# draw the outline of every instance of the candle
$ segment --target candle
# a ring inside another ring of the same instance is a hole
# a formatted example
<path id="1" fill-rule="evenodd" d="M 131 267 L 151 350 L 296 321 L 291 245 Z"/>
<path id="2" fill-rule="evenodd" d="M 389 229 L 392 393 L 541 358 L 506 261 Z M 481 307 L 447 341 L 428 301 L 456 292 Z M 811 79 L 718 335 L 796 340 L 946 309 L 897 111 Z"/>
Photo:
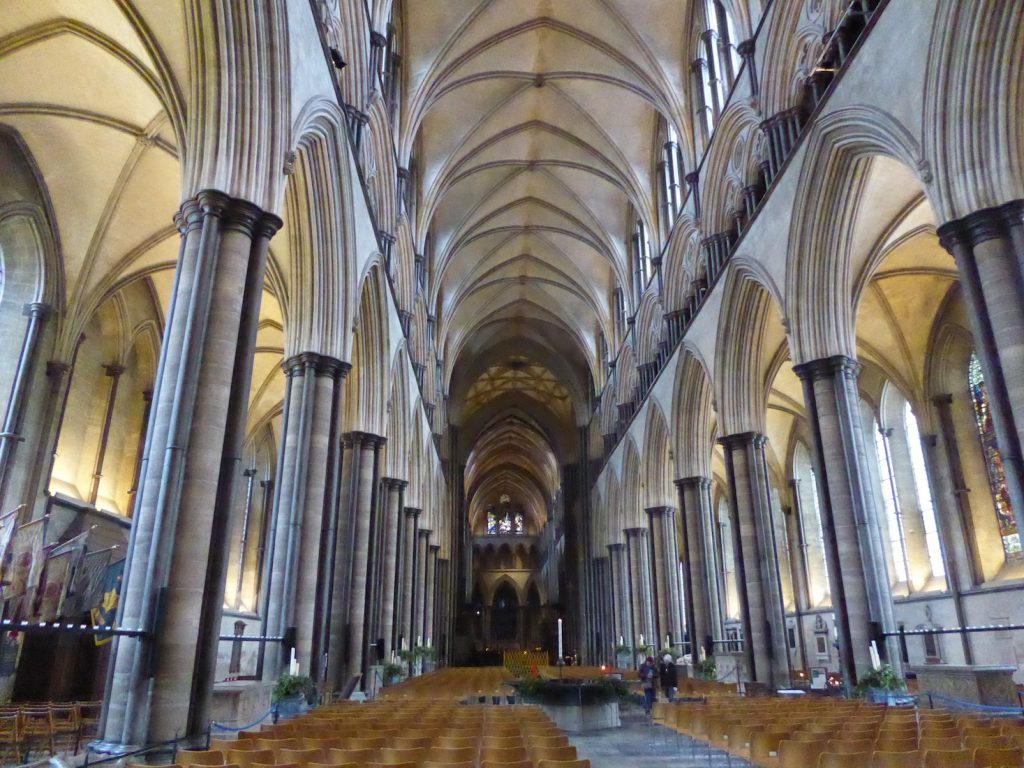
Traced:
<path id="1" fill-rule="evenodd" d="M 619 637 L 619 646 L 624 645 L 624 639 L 623 635 L 620 634 Z"/>
<path id="2" fill-rule="evenodd" d="M 432 647 L 431 640 L 432 639 L 428 636 L 426 639 L 426 647 L 428 647 L 428 648 Z"/>
<path id="3" fill-rule="evenodd" d="M 639 640 L 638 645 L 642 648 L 644 645 L 644 638 L 643 634 L 639 634 Z"/>
<path id="4" fill-rule="evenodd" d="M 422 644 L 422 637 L 421 635 L 417 635 L 416 642 L 416 646 L 421 648 Z"/>
<path id="5" fill-rule="evenodd" d="M 406 649 L 407 651 L 407 643 L 406 638 L 403 637 L 401 643 L 401 650 L 405 651 Z"/>
<path id="6" fill-rule="evenodd" d="M 294 676 L 299 674 L 298 663 L 294 647 L 291 649 L 290 670 L 290 674 Z"/>
<path id="7" fill-rule="evenodd" d="M 563 657 L 563 645 L 562 624 L 562 620 L 560 617 L 557 622 L 558 636 L 558 657 L 560 661 Z"/>
<path id="8" fill-rule="evenodd" d="M 671 648 L 671 640 L 669 635 L 666 635 L 665 640 L 665 648 L 667 649 Z"/>

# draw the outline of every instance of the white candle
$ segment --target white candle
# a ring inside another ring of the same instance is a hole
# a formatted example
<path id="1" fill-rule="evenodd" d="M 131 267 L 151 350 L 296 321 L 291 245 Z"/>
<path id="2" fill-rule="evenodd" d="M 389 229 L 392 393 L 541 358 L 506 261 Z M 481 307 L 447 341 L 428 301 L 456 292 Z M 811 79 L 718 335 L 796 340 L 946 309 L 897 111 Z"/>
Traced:
<path id="1" fill-rule="evenodd" d="M 294 648 L 291 649 L 290 670 L 290 674 L 294 676 L 294 675 L 298 675 L 298 663 L 295 650 Z"/>
<path id="2" fill-rule="evenodd" d="M 416 646 L 421 648 L 422 644 L 422 637 L 421 635 L 417 635 L 416 642 Z"/>
<path id="3" fill-rule="evenodd" d="M 665 641 L 665 647 L 666 649 L 671 648 L 670 636 L 666 634 Z"/>
<path id="4" fill-rule="evenodd" d="M 619 639 L 619 646 L 624 645 L 624 639 L 623 635 L 620 634 Z"/>
<path id="5" fill-rule="evenodd" d="M 644 638 L 643 634 L 639 634 L 639 640 L 638 645 L 642 648 L 644 645 Z"/>
<path id="6" fill-rule="evenodd" d="M 431 638 L 428 636 L 426 639 L 426 647 L 428 648 L 432 647 L 431 642 Z"/>
<path id="7" fill-rule="evenodd" d="M 403 637 L 401 643 L 401 650 L 405 651 L 406 649 L 407 651 L 407 643 L 406 638 Z"/>
<path id="8" fill-rule="evenodd" d="M 558 658 L 561 660 L 563 657 L 563 645 L 562 624 L 562 620 L 560 617 L 557 622 L 558 634 Z"/>

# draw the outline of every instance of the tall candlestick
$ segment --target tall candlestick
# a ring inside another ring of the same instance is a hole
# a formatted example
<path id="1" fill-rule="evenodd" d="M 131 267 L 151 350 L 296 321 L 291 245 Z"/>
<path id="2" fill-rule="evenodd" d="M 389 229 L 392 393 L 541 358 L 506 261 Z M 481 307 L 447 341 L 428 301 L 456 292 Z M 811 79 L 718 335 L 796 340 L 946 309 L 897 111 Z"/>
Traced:
<path id="1" fill-rule="evenodd" d="M 639 636 L 639 640 L 638 644 L 642 649 L 644 645 L 644 637 L 642 633 Z"/>
<path id="2" fill-rule="evenodd" d="M 620 634 L 619 637 L 619 644 L 620 646 L 624 645 L 624 639 L 623 635 Z"/>
<path id="3" fill-rule="evenodd" d="M 665 648 L 667 649 L 671 648 L 671 639 L 669 635 L 666 635 L 665 640 Z"/>
<path id="4" fill-rule="evenodd" d="M 560 661 L 563 657 L 563 645 L 562 624 L 562 620 L 560 617 L 557 622 L 558 634 L 558 657 Z"/>

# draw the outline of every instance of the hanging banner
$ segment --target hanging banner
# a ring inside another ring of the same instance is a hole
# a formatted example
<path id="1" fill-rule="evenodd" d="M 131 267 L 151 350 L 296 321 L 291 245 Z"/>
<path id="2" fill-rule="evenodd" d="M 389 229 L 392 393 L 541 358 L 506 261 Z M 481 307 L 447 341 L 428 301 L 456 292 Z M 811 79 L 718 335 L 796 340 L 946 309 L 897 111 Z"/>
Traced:
<path id="1" fill-rule="evenodd" d="M 60 609 L 77 552 L 67 550 L 58 554 L 48 557 L 39 593 L 40 597 L 37 615 L 38 620 L 45 622 L 55 621 L 60 614 Z"/>
<path id="2" fill-rule="evenodd" d="M 3 599 L 6 601 L 24 596 L 27 591 L 33 563 L 33 553 L 38 550 L 42 552 L 45 523 L 43 518 L 18 527 L 14 534 L 11 546 L 11 556 L 2 578 L 4 585 Z"/>
<path id="3" fill-rule="evenodd" d="M 122 558 L 116 562 L 108 565 L 104 573 L 99 604 L 93 607 L 91 611 L 91 618 L 94 626 L 110 626 L 114 624 L 116 617 L 124 568 L 126 560 Z M 113 635 L 98 633 L 94 636 L 96 645 L 101 645 L 111 641 Z"/>
<path id="4" fill-rule="evenodd" d="M 73 574 L 69 593 L 62 609 L 62 615 L 72 619 L 90 611 L 100 601 L 105 572 L 118 547 L 113 547 L 84 554 Z"/>

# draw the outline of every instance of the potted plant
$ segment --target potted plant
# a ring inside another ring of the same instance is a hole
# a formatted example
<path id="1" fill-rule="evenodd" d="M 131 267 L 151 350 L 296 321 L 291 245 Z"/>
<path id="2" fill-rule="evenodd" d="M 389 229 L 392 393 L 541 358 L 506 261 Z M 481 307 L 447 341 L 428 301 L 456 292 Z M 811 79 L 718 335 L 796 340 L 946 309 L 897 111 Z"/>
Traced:
<path id="1" fill-rule="evenodd" d="M 389 686 L 401 681 L 405 673 L 406 669 L 403 665 L 389 662 L 383 666 L 382 670 L 383 686 Z"/>
<path id="2" fill-rule="evenodd" d="M 908 703 L 909 699 L 905 683 L 889 663 L 882 663 L 879 668 L 870 671 L 861 676 L 854 690 L 854 696 L 867 698 L 874 702 L 894 705 Z"/>
<path id="3" fill-rule="evenodd" d="M 420 669 L 422 673 L 433 670 L 433 661 L 436 656 L 436 649 L 431 646 L 417 646 L 415 649 L 416 658 L 420 661 Z"/>
<path id="4" fill-rule="evenodd" d="M 272 703 L 276 709 L 277 715 L 287 717 L 296 715 L 307 710 L 309 705 L 313 702 L 316 691 L 315 684 L 309 676 L 284 674 L 278 678 L 272 691 Z"/>
<path id="5" fill-rule="evenodd" d="M 708 657 L 699 661 L 694 664 L 694 674 L 697 679 L 708 680 L 717 680 L 717 670 L 714 658 Z"/>
<path id="6" fill-rule="evenodd" d="M 416 649 L 410 650 L 403 649 L 396 652 L 396 654 L 403 663 L 409 677 L 412 677 L 414 673 L 414 668 L 413 666 L 418 656 Z"/>

